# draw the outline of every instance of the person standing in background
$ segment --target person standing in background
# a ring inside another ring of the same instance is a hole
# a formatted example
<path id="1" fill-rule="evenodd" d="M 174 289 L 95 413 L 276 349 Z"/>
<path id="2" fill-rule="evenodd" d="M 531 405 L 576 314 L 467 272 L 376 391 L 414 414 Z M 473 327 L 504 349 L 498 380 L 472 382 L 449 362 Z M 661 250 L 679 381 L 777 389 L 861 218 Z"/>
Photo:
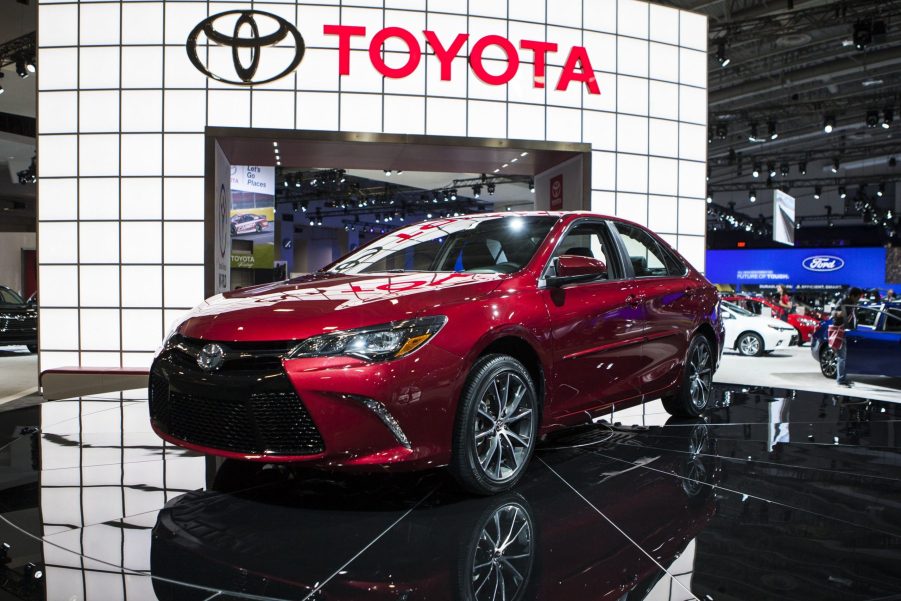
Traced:
<path id="1" fill-rule="evenodd" d="M 792 307 L 791 297 L 789 295 L 785 286 L 780 283 L 777 287 L 776 303 L 782 310 L 780 317 L 783 321 L 787 321 L 788 315 L 791 311 Z"/>
<path id="2" fill-rule="evenodd" d="M 856 325 L 856 306 L 862 295 L 862 290 L 856 287 L 852 287 L 847 294 L 835 308 L 832 315 L 833 324 L 830 328 L 829 337 L 829 343 L 836 355 L 836 381 L 839 385 L 850 387 L 851 383 L 847 378 L 846 368 L 847 346 L 844 335 L 844 330 L 854 329 Z"/>

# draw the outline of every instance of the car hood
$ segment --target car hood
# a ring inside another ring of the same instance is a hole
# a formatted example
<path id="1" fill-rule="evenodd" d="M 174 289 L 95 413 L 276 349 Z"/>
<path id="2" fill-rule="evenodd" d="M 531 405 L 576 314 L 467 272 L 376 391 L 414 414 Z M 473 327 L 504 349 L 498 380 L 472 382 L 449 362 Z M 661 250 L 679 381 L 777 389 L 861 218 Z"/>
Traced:
<path id="1" fill-rule="evenodd" d="M 371 326 L 428 314 L 440 314 L 443 306 L 475 300 L 491 292 L 511 276 L 498 274 L 420 273 L 351 275 L 316 273 L 286 281 L 245 288 L 210 298 L 192 311 L 176 329 L 186 337 L 227 342 L 249 341 L 296 340 L 332 331 Z"/>

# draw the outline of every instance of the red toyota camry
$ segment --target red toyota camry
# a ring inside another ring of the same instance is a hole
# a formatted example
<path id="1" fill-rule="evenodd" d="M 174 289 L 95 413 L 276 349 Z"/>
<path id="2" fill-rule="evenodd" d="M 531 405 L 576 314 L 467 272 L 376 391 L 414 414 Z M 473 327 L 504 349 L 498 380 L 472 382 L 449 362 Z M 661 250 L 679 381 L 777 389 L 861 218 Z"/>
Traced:
<path id="1" fill-rule="evenodd" d="M 306 462 L 328 468 L 372 470 L 448 466 L 462 487 L 486 495 L 510 488 L 521 478 L 539 439 L 554 429 L 585 422 L 610 408 L 660 397 L 673 415 L 696 416 L 706 408 L 724 337 L 715 288 L 662 240 L 639 225 L 590 213 L 537 213 L 480 214 L 421 223 L 393 231 L 310 275 L 215 296 L 192 311 L 167 337 L 152 366 L 149 387 L 151 425 L 162 438 L 190 449 L 231 458 L 269 462 Z"/>

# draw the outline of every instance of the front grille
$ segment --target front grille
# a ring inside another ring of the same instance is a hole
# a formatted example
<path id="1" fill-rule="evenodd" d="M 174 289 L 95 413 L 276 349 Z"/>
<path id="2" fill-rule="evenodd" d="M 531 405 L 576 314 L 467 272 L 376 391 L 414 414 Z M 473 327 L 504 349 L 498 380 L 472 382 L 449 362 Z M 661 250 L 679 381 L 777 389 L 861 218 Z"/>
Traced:
<path id="1" fill-rule="evenodd" d="M 218 343 L 227 349 L 225 360 L 221 369 L 237 371 L 272 370 L 280 370 L 282 358 L 288 353 L 293 343 L 280 341 L 259 343 L 252 342 Z M 181 366 L 190 369 L 196 368 L 196 358 L 200 351 L 207 341 L 175 335 L 167 342 L 167 350 L 171 352 L 171 360 Z"/>
<path id="2" fill-rule="evenodd" d="M 245 454 L 296 455 L 312 455 L 324 452 L 323 440 L 311 417 L 281 369 L 268 371 L 233 369 L 228 361 L 219 371 L 210 373 L 200 370 L 195 362 L 185 360 L 186 354 L 173 348 L 163 352 L 152 369 L 149 386 L 149 406 L 151 419 L 164 432 L 180 440 L 209 448 Z"/>
<path id="3" fill-rule="evenodd" d="M 5 318 L 0 315 L 0 333 L 11 334 L 36 335 L 36 320 L 33 318 L 25 318 L 24 320 Z"/>

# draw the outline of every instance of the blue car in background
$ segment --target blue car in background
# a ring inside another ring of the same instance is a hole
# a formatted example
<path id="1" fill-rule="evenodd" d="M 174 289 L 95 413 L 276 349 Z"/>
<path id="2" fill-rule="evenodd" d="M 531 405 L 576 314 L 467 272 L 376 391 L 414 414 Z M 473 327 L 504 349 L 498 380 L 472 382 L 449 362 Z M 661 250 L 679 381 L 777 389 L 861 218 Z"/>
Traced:
<path id="1" fill-rule="evenodd" d="M 901 301 L 860 306 L 856 309 L 857 321 L 856 329 L 845 331 L 845 338 L 848 346 L 847 361 L 847 373 L 854 374 L 880 375 L 901 377 Z M 828 378 L 836 378 L 836 360 L 834 351 L 827 345 L 827 330 L 832 321 L 828 320 L 820 325 L 811 339 L 811 354 L 819 362 L 822 373 Z"/>

